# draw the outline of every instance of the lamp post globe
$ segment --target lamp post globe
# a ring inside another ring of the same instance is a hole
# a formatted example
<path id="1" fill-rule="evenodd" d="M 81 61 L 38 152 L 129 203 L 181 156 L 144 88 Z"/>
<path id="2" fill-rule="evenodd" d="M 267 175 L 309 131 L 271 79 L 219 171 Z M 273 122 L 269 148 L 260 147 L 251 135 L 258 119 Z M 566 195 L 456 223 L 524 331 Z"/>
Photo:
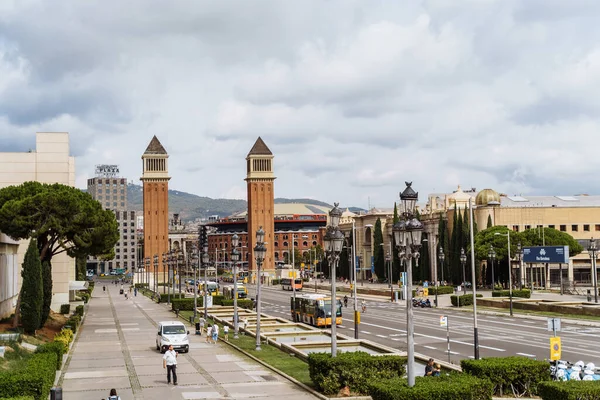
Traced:
<path id="1" fill-rule="evenodd" d="M 260 326 L 261 318 L 261 266 L 265 258 L 266 252 L 266 248 L 264 244 L 264 239 L 265 233 L 261 225 L 256 233 L 256 244 L 253 250 L 254 252 L 255 258 L 257 265 L 257 282 L 256 305 L 256 312 L 257 316 L 256 323 L 256 346 L 255 350 L 260 351 L 261 349 Z"/>

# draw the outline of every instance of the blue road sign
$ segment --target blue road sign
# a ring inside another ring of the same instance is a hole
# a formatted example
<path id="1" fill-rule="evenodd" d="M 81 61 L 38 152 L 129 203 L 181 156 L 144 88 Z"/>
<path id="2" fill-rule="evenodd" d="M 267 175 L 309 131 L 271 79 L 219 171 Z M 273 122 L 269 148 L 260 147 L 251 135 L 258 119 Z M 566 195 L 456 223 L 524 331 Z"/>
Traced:
<path id="1" fill-rule="evenodd" d="M 529 246 L 523 248 L 523 262 L 528 263 L 569 263 L 569 246 Z"/>

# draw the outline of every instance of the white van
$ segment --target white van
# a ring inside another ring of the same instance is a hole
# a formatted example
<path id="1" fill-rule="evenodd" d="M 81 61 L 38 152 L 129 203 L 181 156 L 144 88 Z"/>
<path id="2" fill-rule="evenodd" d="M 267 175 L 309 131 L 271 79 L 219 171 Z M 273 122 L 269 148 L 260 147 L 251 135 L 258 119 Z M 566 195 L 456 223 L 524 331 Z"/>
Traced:
<path id="1" fill-rule="evenodd" d="M 163 353 L 172 345 L 175 351 L 179 350 L 186 353 L 189 352 L 189 337 L 188 339 L 189 332 L 181 321 L 163 321 L 159 322 L 158 331 L 156 338 L 156 349 Z"/>

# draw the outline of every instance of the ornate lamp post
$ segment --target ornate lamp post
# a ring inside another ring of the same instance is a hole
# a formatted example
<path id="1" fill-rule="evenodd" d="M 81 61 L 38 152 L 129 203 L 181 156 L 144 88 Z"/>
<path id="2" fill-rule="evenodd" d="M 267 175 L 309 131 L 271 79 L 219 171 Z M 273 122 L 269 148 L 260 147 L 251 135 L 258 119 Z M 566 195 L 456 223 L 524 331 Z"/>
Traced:
<path id="1" fill-rule="evenodd" d="M 207 271 L 209 259 L 208 248 L 208 242 L 205 240 L 203 244 L 202 255 L 202 262 L 204 265 L 204 296 L 203 300 L 204 310 L 204 319 L 206 320 L 208 317 L 208 311 L 207 300 L 208 292 L 207 275 Z"/>
<path id="2" fill-rule="evenodd" d="M 257 264 L 257 278 L 256 311 L 257 315 L 256 324 L 256 346 L 255 350 L 260 351 L 261 349 L 260 327 L 261 313 L 261 293 L 260 295 L 261 287 L 261 267 L 266 255 L 266 249 L 265 245 L 264 240 L 265 233 L 261 226 L 256 233 L 256 244 L 254 248 L 255 259 Z"/>
<path id="3" fill-rule="evenodd" d="M 588 254 L 590 255 L 592 267 L 592 272 L 591 276 L 594 289 L 594 293 L 595 303 L 598 303 L 597 276 L 596 265 L 597 253 L 598 249 L 597 248 L 596 242 L 592 237 L 589 242 L 588 250 Z"/>
<path id="4" fill-rule="evenodd" d="M 336 271 L 339 261 L 339 256 L 342 250 L 344 241 L 344 236 L 339 227 L 339 223 L 342 213 L 341 209 L 338 207 L 339 203 L 334 203 L 334 208 L 329 212 L 330 222 L 330 226 L 327 227 L 327 231 L 323 239 L 325 246 L 325 250 L 327 254 L 329 265 L 331 269 L 330 275 L 331 277 L 331 356 L 336 358 L 337 352 L 337 336 L 336 332 L 337 322 L 338 304 L 336 296 Z"/>
<path id="5" fill-rule="evenodd" d="M 462 267 L 462 272 L 463 290 L 463 294 L 466 294 L 466 285 L 465 268 L 466 260 L 467 258 L 463 247 L 462 249 L 461 247 L 460 260 Z"/>
<path id="6" fill-rule="evenodd" d="M 167 285 L 167 279 L 166 275 L 168 262 L 167 254 L 165 251 L 162 255 L 163 275 L 163 295 L 165 292 L 165 285 Z M 158 291 L 158 286 L 157 289 Z"/>
<path id="7" fill-rule="evenodd" d="M 239 237 L 236 233 L 232 237 L 232 245 L 231 260 L 233 264 L 233 270 L 234 296 L 233 300 L 234 304 L 234 338 L 237 339 L 239 330 L 238 321 L 238 305 L 237 301 L 238 297 L 237 278 L 237 263 L 240 256 L 237 248 L 239 244 Z"/>
<path id="8" fill-rule="evenodd" d="M 194 275 L 194 315 L 193 317 L 195 322 L 197 318 L 197 304 L 198 284 L 198 277 L 200 265 L 200 261 L 201 257 L 200 258 L 199 246 L 192 254 L 191 258 Z"/>
<path id="9" fill-rule="evenodd" d="M 445 281 L 444 280 L 444 268 L 445 254 L 442 246 L 440 246 L 439 249 L 438 255 L 438 259 L 440 262 L 441 282 Z"/>
<path id="10" fill-rule="evenodd" d="M 400 194 L 402 214 L 400 221 L 393 225 L 393 231 L 398 249 L 400 259 L 406 261 L 407 277 L 406 287 L 407 289 L 406 304 L 407 320 L 407 368 L 408 386 L 413 387 L 415 383 L 414 344 L 414 330 L 412 300 L 412 258 L 417 259 L 419 255 L 423 225 L 415 216 L 415 208 L 418 198 L 418 194 L 411 187 L 412 182 L 406 182 L 406 189 Z"/>
<path id="11" fill-rule="evenodd" d="M 492 290 L 494 290 L 495 286 L 494 264 L 494 261 L 496 257 L 496 253 L 492 245 L 490 243 L 490 248 L 488 252 L 488 257 L 491 261 L 492 281 Z"/>

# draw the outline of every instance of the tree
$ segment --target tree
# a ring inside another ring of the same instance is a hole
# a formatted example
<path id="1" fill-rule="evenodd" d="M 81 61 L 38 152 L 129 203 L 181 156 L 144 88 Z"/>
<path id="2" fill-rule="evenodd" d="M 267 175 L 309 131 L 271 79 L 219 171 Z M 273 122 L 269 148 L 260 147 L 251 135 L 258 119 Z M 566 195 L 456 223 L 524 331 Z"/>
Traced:
<path id="1" fill-rule="evenodd" d="M 42 315 L 43 295 L 42 266 L 37 248 L 36 240 L 32 239 L 29 244 L 24 260 L 21 273 L 23 280 L 20 295 L 21 299 L 19 313 L 21 314 L 22 324 L 25 332 L 29 334 L 34 334 L 35 330 L 39 328 Z"/>
<path id="2" fill-rule="evenodd" d="M 118 225 L 112 211 L 102 209 L 101 205 L 88 194 L 69 186 L 58 184 L 44 184 L 37 182 L 26 182 L 20 185 L 0 189 L 0 225 L 4 233 L 17 240 L 32 238 L 36 239 L 40 259 L 45 267 L 51 269 L 51 261 L 54 256 L 63 252 L 72 257 L 85 257 L 89 255 L 110 259 L 114 258 L 114 246 L 119 239 Z M 15 313 L 14 326 L 18 325 L 18 317 L 19 313 Z M 19 309 L 20 295 L 16 303 Z"/>
<path id="3" fill-rule="evenodd" d="M 374 269 L 378 279 L 382 281 L 385 274 L 385 261 L 383 245 L 383 239 L 382 226 L 380 218 L 377 218 L 374 229 Z"/>
<path id="4" fill-rule="evenodd" d="M 78 256 L 76 260 L 76 280 L 81 281 L 86 280 L 86 276 L 87 262 L 85 257 Z"/>
<path id="5" fill-rule="evenodd" d="M 43 261 L 42 264 L 43 295 L 43 303 L 40 324 L 40 328 L 42 328 L 46 321 L 48 317 L 50 312 L 50 308 L 52 300 L 52 289 L 53 285 L 52 274 L 52 270 L 49 261 Z"/>
<path id="6" fill-rule="evenodd" d="M 491 228 L 493 225 L 491 217 L 491 215 L 488 215 L 486 230 L 487 228 Z"/>

